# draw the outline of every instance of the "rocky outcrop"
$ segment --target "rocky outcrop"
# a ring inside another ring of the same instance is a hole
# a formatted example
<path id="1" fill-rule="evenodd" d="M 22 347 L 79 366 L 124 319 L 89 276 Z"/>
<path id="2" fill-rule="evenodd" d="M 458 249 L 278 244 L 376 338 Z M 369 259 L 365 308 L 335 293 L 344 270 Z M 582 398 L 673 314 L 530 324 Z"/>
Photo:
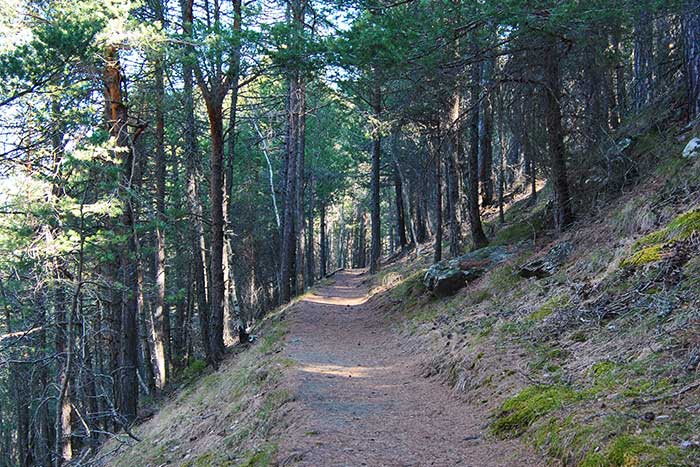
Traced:
<path id="1" fill-rule="evenodd" d="M 700 157 L 700 138 L 695 137 L 691 139 L 684 149 L 683 152 L 683 158 L 696 158 Z"/>
<path id="2" fill-rule="evenodd" d="M 502 246 L 494 246 L 480 249 L 459 257 L 439 262 L 430 267 L 426 273 L 423 281 L 427 289 L 436 296 L 441 297 L 452 295 L 472 281 L 478 278 L 495 265 L 503 262 L 512 256 L 512 251 Z"/>
<path id="3" fill-rule="evenodd" d="M 573 245 L 569 242 L 561 242 L 552 248 L 543 256 L 527 263 L 521 266 L 518 273 L 521 277 L 528 278 L 533 277 L 540 279 L 553 275 L 565 261 L 573 249 Z"/>

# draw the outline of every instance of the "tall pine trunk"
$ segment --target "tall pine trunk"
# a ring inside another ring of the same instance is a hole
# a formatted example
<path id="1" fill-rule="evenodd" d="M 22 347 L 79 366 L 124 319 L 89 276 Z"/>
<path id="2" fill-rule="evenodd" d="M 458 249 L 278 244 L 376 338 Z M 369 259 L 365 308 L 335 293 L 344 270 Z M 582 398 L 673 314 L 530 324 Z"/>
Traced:
<path id="1" fill-rule="evenodd" d="M 295 231 L 294 227 L 295 219 L 296 183 L 295 173 L 297 165 L 296 158 L 298 154 L 296 140 L 298 119 L 299 91 L 298 93 L 299 78 L 297 73 L 292 73 L 289 80 L 288 91 L 287 115 L 285 151 L 284 203 L 282 229 L 282 249 L 280 269 L 281 282 L 280 287 L 280 299 L 282 303 L 286 303 L 292 298 L 292 278 L 294 274 L 295 256 Z"/>
<path id="2" fill-rule="evenodd" d="M 305 287 L 313 287 L 315 280 L 315 263 L 314 240 L 314 220 L 315 198 L 315 180 L 312 175 L 310 182 L 309 191 L 309 206 L 307 212 L 307 224 L 306 231 L 307 235 L 306 242 L 306 270 L 305 274 L 306 278 Z"/>
<path id="3" fill-rule="evenodd" d="M 431 148 L 430 155 L 435 168 L 435 205 L 434 209 L 435 221 L 434 252 L 434 262 L 438 262 L 442 260 L 442 242 L 443 232 L 442 179 L 442 168 L 441 153 L 438 142 L 430 141 L 429 143 Z"/>
<path id="4" fill-rule="evenodd" d="M 166 272 L 165 268 L 166 258 L 165 236 L 164 232 L 165 224 L 165 181 L 166 163 L 165 156 L 164 81 L 163 56 L 159 55 L 155 62 L 155 118 L 156 122 L 155 135 L 155 157 L 156 217 L 154 266 L 156 290 L 156 296 L 153 317 L 155 332 L 154 338 L 155 348 L 155 364 L 156 385 L 160 390 L 167 384 L 169 366 L 169 335 L 170 331 L 169 314 L 165 304 L 166 288 Z M 158 0 L 156 4 L 156 19 L 163 24 L 164 18 L 162 1 Z"/>
<path id="5" fill-rule="evenodd" d="M 478 168 L 479 152 L 479 129 L 480 113 L 478 104 L 481 93 L 480 85 L 481 73 L 481 63 L 473 65 L 472 71 L 472 80 L 471 84 L 472 106 L 473 107 L 470 118 L 470 150 L 467 158 L 466 177 L 465 183 L 467 191 L 467 206 L 469 217 L 473 248 L 478 249 L 489 244 L 483 229 L 480 215 L 479 198 L 478 192 L 479 186 Z"/>
<path id="6" fill-rule="evenodd" d="M 494 192 L 493 169 L 493 111 L 489 87 L 492 77 L 494 63 L 492 58 L 487 58 L 482 65 L 481 88 L 481 95 L 479 117 L 479 177 L 481 186 L 482 206 L 490 206 L 493 204 Z"/>
<path id="7" fill-rule="evenodd" d="M 686 6 L 686 10 L 683 16 L 683 29 L 685 56 L 685 75 L 687 94 L 689 120 L 693 120 L 700 115 L 700 1 L 696 0 L 689 0 Z"/>
<path id="8" fill-rule="evenodd" d="M 193 68 L 190 60 L 186 59 L 182 63 L 183 71 L 183 88 L 185 124 L 184 133 L 184 148 L 186 161 L 187 197 L 191 221 L 190 241 L 192 245 L 195 290 L 202 346 L 208 361 L 211 361 L 209 342 L 209 325 L 208 274 L 206 268 L 206 244 L 204 236 L 204 228 L 202 223 L 203 213 L 197 189 L 199 176 L 197 134 L 197 128 L 194 111 L 194 87 Z M 192 0 L 182 0 L 183 30 L 184 35 L 188 37 L 192 36 Z M 190 55 L 194 52 L 192 48 L 188 46 L 187 51 Z"/>
<path id="9" fill-rule="evenodd" d="M 634 29 L 633 40 L 634 40 L 633 59 L 634 83 L 634 105 L 637 110 L 641 109 L 649 103 L 653 94 L 653 29 L 651 13 L 645 10 L 641 10 Z"/>
<path id="10" fill-rule="evenodd" d="M 379 270 L 379 261 L 381 253 L 381 224 L 380 201 L 380 170 L 381 148 L 381 130 L 378 125 L 373 131 L 372 144 L 371 177 L 371 241 L 370 264 L 370 273 L 375 275 Z M 372 91 L 372 109 L 374 114 L 374 118 L 379 121 L 381 114 L 381 91 L 379 83 L 376 82 Z"/>
<path id="11" fill-rule="evenodd" d="M 566 152 L 564 142 L 564 132 L 562 126 L 560 76 L 560 68 L 558 48 L 556 39 L 548 38 L 548 47 L 544 54 L 545 106 L 545 114 L 552 181 L 554 192 L 554 222 L 556 229 L 560 231 L 564 229 L 573 221 L 573 217 L 566 166 Z"/>
<path id="12" fill-rule="evenodd" d="M 327 242 L 326 211 L 326 207 L 325 203 L 321 203 L 319 208 L 320 226 L 320 248 L 319 263 L 320 275 L 319 273 L 321 279 L 325 278 L 327 274 L 328 253 Z"/>
<path id="13" fill-rule="evenodd" d="M 306 129 L 306 85 L 304 77 L 300 77 L 299 88 L 299 110 L 296 143 L 296 150 L 297 152 L 295 174 L 296 178 L 295 187 L 295 224 L 296 228 L 295 265 L 295 273 L 296 288 L 295 292 L 299 294 L 303 293 L 304 285 L 304 255 L 305 247 L 304 243 L 305 233 L 304 213 L 305 169 L 305 149 L 306 141 L 305 137 Z"/>
<path id="14" fill-rule="evenodd" d="M 122 176 L 120 182 L 126 192 L 123 196 L 124 207 L 121 219 L 123 231 L 127 239 L 127 249 L 120 254 L 121 281 L 124 285 L 122 304 L 120 312 L 120 334 L 117 379 L 118 394 L 117 408 L 120 415 L 128 423 L 134 422 L 137 414 L 139 389 L 137 373 L 138 363 L 138 307 L 137 300 L 138 290 L 136 260 L 133 254 L 136 250 L 134 209 L 131 188 L 134 163 L 127 123 L 127 109 L 122 97 L 122 73 L 117 49 L 113 46 L 107 46 L 105 57 L 104 82 L 108 100 L 109 132 L 116 144 L 115 159 L 122 162 Z"/>
<path id="15" fill-rule="evenodd" d="M 224 188 L 224 169 L 223 165 L 224 151 L 222 98 L 216 93 L 212 93 L 206 104 L 210 130 L 211 151 L 210 172 L 211 234 L 211 245 L 210 268 L 211 281 L 210 288 L 209 341 L 211 363 L 215 365 L 223 358 L 225 347 L 223 339 L 224 321 L 224 274 L 223 265 L 224 231 L 223 196 Z"/>

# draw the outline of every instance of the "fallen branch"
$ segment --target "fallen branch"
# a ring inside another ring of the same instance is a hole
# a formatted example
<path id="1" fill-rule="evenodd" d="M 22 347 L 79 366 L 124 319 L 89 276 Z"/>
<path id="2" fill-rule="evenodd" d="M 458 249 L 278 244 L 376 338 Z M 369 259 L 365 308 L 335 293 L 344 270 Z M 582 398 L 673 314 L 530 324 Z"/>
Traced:
<path id="1" fill-rule="evenodd" d="M 653 403 L 672 398 L 679 396 L 696 388 L 700 387 L 700 381 L 697 381 L 677 391 L 672 393 L 646 399 L 637 399 L 632 402 L 636 405 L 641 405 Z"/>

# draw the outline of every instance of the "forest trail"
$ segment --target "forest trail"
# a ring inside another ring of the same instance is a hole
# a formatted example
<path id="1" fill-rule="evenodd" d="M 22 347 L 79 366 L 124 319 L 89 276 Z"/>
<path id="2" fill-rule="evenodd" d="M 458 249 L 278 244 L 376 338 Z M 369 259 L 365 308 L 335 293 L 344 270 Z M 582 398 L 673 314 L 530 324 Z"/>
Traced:
<path id="1" fill-rule="evenodd" d="M 288 317 L 289 331 L 285 348 L 286 355 L 297 363 L 286 372 L 284 383 L 292 390 L 293 401 L 288 404 L 288 425 L 280 435 L 279 465 L 322 466 L 535 466 L 544 463 L 517 442 L 495 440 L 487 435 L 485 414 L 460 401 L 438 382 L 421 376 L 415 357 L 402 350 L 400 338 L 391 328 L 390 318 L 382 310 L 381 300 L 370 299 L 363 271 L 342 271 L 335 275 L 333 284 L 316 288 L 291 309 Z"/>

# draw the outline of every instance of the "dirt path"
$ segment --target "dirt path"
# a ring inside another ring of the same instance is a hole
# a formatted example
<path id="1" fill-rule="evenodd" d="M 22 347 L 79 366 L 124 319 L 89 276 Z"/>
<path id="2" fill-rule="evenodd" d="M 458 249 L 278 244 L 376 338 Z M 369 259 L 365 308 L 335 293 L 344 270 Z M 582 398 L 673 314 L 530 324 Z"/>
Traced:
<path id="1" fill-rule="evenodd" d="M 485 437 L 485 419 L 470 412 L 470 407 L 454 398 L 447 388 L 432 380 L 421 377 L 412 357 L 401 350 L 399 339 L 374 301 L 367 301 L 367 288 L 362 284 L 363 277 L 357 270 L 338 273 L 333 285 L 320 288 L 298 304 L 288 316 L 290 331 L 287 338 L 286 354 L 298 363 L 288 371 L 285 380 L 294 393 L 294 401 L 288 404 L 287 427 L 282 434 L 279 453 L 280 465 L 319 466 L 537 466 L 543 463 L 517 443 L 494 440 Z"/>

